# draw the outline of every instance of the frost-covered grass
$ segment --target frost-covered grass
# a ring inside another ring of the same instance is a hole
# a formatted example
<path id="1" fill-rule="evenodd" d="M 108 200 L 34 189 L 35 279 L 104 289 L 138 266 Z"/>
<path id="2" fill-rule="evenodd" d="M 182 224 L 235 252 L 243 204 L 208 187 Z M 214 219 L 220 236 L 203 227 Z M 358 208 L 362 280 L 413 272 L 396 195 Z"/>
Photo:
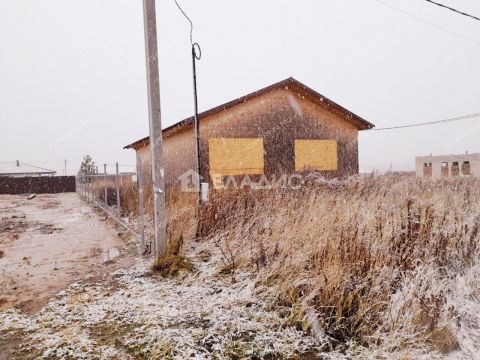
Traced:
<path id="1" fill-rule="evenodd" d="M 54 358 L 239 359 L 272 359 L 377 358 L 381 359 L 434 358 L 468 359 L 477 357 L 480 350 L 480 180 L 464 179 L 433 182 L 427 179 L 390 175 L 313 183 L 297 191 L 229 193 L 216 197 L 202 220 L 202 231 L 212 230 L 197 242 L 187 236 L 181 253 L 192 263 L 191 272 L 167 279 L 152 271 L 152 260 L 139 260 L 134 267 L 120 271 L 90 284 L 75 284 L 60 294 L 39 313 L 31 316 L 13 310 L 0 313 L 0 350 L 6 342 L 18 342 L 21 346 L 20 358 Z M 179 198 L 180 205 L 170 206 L 169 226 L 170 237 L 193 233 L 189 203 Z"/>
<path id="2" fill-rule="evenodd" d="M 239 272 L 235 284 L 231 283 L 230 278 L 218 277 L 215 272 L 218 265 L 215 259 L 208 262 L 198 261 L 197 272 L 174 278 L 163 278 L 151 271 L 151 261 L 140 260 L 134 267 L 116 272 L 102 280 L 89 284 L 76 283 L 60 293 L 39 313 L 29 316 L 17 310 L 11 310 L 0 313 L 0 338 L 20 343 L 16 356 L 20 358 L 99 358 L 103 359 L 136 358 L 156 359 L 167 358 L 183 359 L 188 358 L 297 358 L 306 353 L 319 353 L 320 344 L 300 330 L 286 324 L 286 318 L 272 307 L 267 296 L 259 296 L 249 273 Z"/>
<path id="3" fill-rule="evenodd" d="M 215 199 L 216 215 L 211 221 L 213 230 L 209 235 L 209 240 L 221 244 L 224 262 L 255 273 L 258 286 L 269 286 L 278 290 L 278 305 L 295 309 L 296 319 L 300 322 L 308 313 L 318 334 L 329 337 L 333 343 L 346 344 L 357 354 L 391 357 L 401 354 L 435 356 L 476 357 L 480 342 L 480 287 L 479 276 L 480 208 L 480 181 L 476 179 L 461 179 L 434 181 L 407 176 L 387 175 L 383 176 L 356 177 L 342 181 L 316 181 L 296 191 L 223 193 Z"/>

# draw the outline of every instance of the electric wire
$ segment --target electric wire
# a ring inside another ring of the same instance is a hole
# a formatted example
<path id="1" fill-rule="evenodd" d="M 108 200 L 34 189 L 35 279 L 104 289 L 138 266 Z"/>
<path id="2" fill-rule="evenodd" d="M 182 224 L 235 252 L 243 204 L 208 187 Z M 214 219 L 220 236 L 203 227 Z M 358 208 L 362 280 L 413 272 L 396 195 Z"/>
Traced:
<path id="1" fill-rule="evenodd" d="M 440 3 L 430 0 L 424 0 L 430 3 L 438 6 L 449 10 L 464 16 L 480 21 L 480 18 L 478 17 L 462 11 L 460 11 L 456 9 Z"/>
<path id="2" fill-rule="evenodd" d="M 190 40 L 192 47 L 193 45 L 193 23 L 189 17 L 182 8 L 177 1 L 178 0 L 174 0 L 176 5 L 181 12 L 190 24 Z"/>
<path id="3" fill-rule="evenodd" d="M 477 42 L 477 41 L 473 39 L 445 28 L 435 24 L 420 17 L 416 15 L 412 14 L 385 1 L 381 0 L 374 0 L 379 3 L 380 3 L 405 15 L 430 26 L 454 36 L 470 42 Z"/>
<path id="4" fill-rule="evenodd" d="M 390 127 L 378 128 L 372 129 L 376 131 L 391 130 L 407 128 L 415 127 L 432 125 L 451 122 L 454 122 L 462 120 L 469 119 L 477 117 L 480 117 L 480 113 L 475 113 L 477 114 L 472 114 L 458 117 L 439 120 L 427 122 L 410 124 L 406 125 L 394 126 Z"/>
<path id="5" fill-rule="evenodd" d="M 433 125 L 445 123 L 455 122 L 459 121 L 473 118 L 480 117 L 480 113 L 471 114 L 457 117 L 433 121 L 417 123 L 387 127 L 370 129 L 378 132 L 379 131 L 392 130 L 408 128 L 416 127 Z M 56 162 L 64 162 L 65 160 L 46 160 L 42 161 L 30 161 L 35 163 Z M 134 167 L 137 165 L 131 164 L 119 164 L 119 166 L 126 167 Z M 16 159 L 12 161 L 0 161 L 0 164 L 16 163 Z M 67 159 L 67 163 L 82 163 L 78 161 L 72 161 Z M 25 162 L 21 162 L 21 163 L 36 167 L 39 167 Z M 105 163 L 108 166 L 115 166 L 116 164 Z M 98 163 L 101 165 L 103 163 Z"/>

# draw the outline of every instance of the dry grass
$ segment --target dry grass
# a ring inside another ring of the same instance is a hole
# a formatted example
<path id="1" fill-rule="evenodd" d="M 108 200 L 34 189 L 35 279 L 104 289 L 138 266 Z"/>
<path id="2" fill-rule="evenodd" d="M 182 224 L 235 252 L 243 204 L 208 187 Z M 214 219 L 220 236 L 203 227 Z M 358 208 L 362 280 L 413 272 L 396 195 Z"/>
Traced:
<path id="1" fill-rule="evenodd" d="M 190 193 L 182 192 L 179 190 L 167 190 L 166 197 L 166 211 L 167 231 L 169 238 L 177 238 L 182 237 L 186 240 L 194 239 L 196 235 L 197 225 L 197 193 Z"/>
<path id="2" fill-rule="evenodd" d="M 168 242 L 167 255 L 159 259 L 154 262 L 153 269 L 159 272 L 163 276 L 176 276 L 182 273 L 190 272 L 194 270 L 193 263 L 181 253 L 184 239 L 181 235 L 178 239 L 172 239 Z"/>
<path id="3" fill-rule="evenodd" d="M 124 184 L 121 189 L 120 194 L 121 198 L 120 201 L 123 214 L 130 214 L 134 216 L 139 216 L 139 203 L 138 188 L 136 183 L 131 183 L 129 184 Z"/>
<path id="4" fill-rule="evenodd" d="M 315 330 L 340 342 L 351 340 L 366 346 L 386 346 L 391 351 L 413 347 L 430 346 L 447 353 L 459 346 L 454 336 L 458 311 L 448 299 L 446 284 L 478 263 L 478 248 L 480 220 L 480 181 L 472 179 L 463 179 L 434 182 L 409 176 L 390 175 L 390 176 L 356 178 L 345 181 L 311 185 L 295 191 L 243 193 L 218 195 L 213 204 L 202 211 L 202 231 L 209 240 L 221 244 L 225 264 L 234 263 L 230 268 L 243 266 L 257 272 L 258 283 L 279 290 L 276 305 L 291 308 L 294 320 L 302 321 L 305 310 L 312 310 L 319 320 Z"/>
<path id="5" fill-rule="evenodd" d="M 168 189 L 166 195 L 166 217 L 168 238 L 175 239 L 181 237 L 185 239 L 191 239 L 195 238 L 197 225 L 196 218 L 196 205 L 197 198 L 195 193 L 190 193 L 182 192 L 177 189 Z M 121 192 L 121 199 L 122 209 L 125 214 L 130 214 L 134 216 L 139 216 L 139 197 L 137 185 L 132 183 L 122 187 Z M 153 203 L 151 185 L 147 184 L 144 190 L 144 208 L 147 219 L 151 219 L 153 211 Z"/>
<path id="6" fill-rule="evenodd" d="M 256 273 L 259 288 L 269 288 L 276 298 L 274 306 L 289 309 L 285 322 L 316 333 L 318 337 L 329 338 L 336 344 L 352 340 L 357 344 L 392 352 L 400 350 L 426 347 L 445 353 L 459 348 L 458 336 L 462 298 L 457 302 L 454 288 L 455 281 L 462 275 L 472 287 L 471 292 L 480 296 L 480 285 L 475 276 L 480 270 L 470 271 L 480 265 L 477 251 L 480 232 L 480 180 L 464 179 L 436 181 L 398 174 L 377 177 L 360 177 L 342 181 L 332 181 L 321 184 L 314 183 L 296 191 L 228 192 L 215 194 L 210 203 L 202 208 L 198 229 L 196 222 L 195 194 L 173 191 L 167 192 L 167 231 L 170 239 L 194 239 L 196 233 L 220 247 L 224 263 L 217 271 L 234 279 L 236 270 L 243 268 Z M 192 270 L 191 264 L 177 249 L 156 266 L 161 273 L 168 276 Z M 136 188 L 123 190 L 125 207 L 135 214 L 138 202 Z M 146 193 L 147 213 L 151 210 L 151 194 Z"/>

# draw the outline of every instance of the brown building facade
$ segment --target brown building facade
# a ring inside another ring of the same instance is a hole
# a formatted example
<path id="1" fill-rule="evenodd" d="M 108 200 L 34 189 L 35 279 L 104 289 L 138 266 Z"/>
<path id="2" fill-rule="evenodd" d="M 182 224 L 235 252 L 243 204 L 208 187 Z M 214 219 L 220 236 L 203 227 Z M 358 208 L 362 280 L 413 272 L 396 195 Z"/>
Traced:
<path id="1" fill-rule="evenodd" d="M 290 78 L 225 104 L 199 114 L 200 134 L 200 170 L 202 181 L 211 183 L 215 188 L 227 175 L 274 176 L 286 174 L 316 172 L 328 178 L 340 177 L 357 174 L 359 169 L 358 160 L 358 131 L 374 128 L 372 124 L 342 107 L 294 79 Z M 196 170 L 194 122 L 193 116 L 163 130 L 165 180 L 167 188 L 179 185 L 183 175 Z M 150 176 L 151 155 L 148 136 L 125 147 L 135 149 L 145 175 Z"/>

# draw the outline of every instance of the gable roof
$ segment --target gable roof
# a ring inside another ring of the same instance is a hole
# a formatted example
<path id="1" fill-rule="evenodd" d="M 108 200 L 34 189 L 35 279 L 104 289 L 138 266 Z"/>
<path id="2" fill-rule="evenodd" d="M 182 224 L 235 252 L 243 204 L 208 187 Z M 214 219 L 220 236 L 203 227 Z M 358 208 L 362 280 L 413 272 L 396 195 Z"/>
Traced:
<path id="1" fill-rule="evenodd" d="M 199 121 L 204 118 L 228 109 L 232 107 L 269 92 L 283 87 L 294 86 L 304 91 L 320 102 L 343 113 L 346 117 L 346 120 L 352 123 L 360 130 L 367 130 L 372 128 L 375 126 L 366 120 L 344 108 L 316 91 L 305 85 L 292 77 L 291 77 L 271 85 L 246 95 L 203 112 L 198 115 Z M 171 130 L 194 124 L 194 116 L 192 116 L 162 130 L 163 134 L 170 132 Z M 149 143 L 149 138 L 148 136 L 124 147 L 124 149 L 137 148 L 145 145 Z"/>
<path id="2" fill-rule="evenodd" d="M 40 174 L 48 175 L 52 175 L 56 174 L 56 171 L 21 162 L 19 161 L 11 161 L 9 162 L 5 162 L 0 164 L 0 176 L 26 175 L 42 175 Z"/>

